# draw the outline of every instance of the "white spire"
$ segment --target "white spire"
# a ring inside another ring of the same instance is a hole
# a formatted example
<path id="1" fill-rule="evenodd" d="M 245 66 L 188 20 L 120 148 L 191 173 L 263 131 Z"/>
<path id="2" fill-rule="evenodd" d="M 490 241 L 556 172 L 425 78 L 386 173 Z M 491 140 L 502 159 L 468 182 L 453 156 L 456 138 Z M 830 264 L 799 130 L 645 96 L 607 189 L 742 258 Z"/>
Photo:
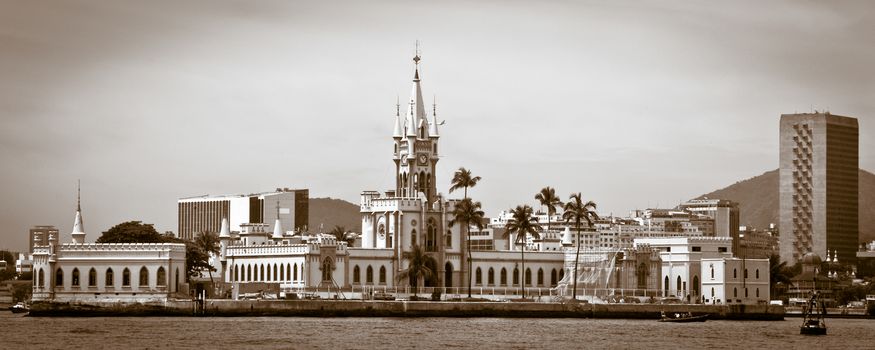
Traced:
<path id="1" fill-rule="evenodd" d="M 436 97 L 434 97 L 433 100 L 433 111 L 431 116 L 431 120 L 429 123 L 430 127 L 429 128 L 429 136 L 435 138 L 439 137 L 438 127 L 438 123 L 436 113 Z"/>
<path id="2" fill-rule="evenodd" d="M 231 237 L 230 232 L 229 223 L 227 218 L 223 218 L 222 220 L 220 233 L 219 236 L 221 238 L 229 238 Z"/>
<path id="3" fill-rule="evenodd" d="M 284 234 L 280 219 L 278 217 L 275 221 L 275 225 L 274 230 L 272 237 L 274 239 L 282 239 Z"/>
<path id="4" fill-rule="evenodd" d="M 393 138 L 401 138 L 404 136 L 403 131 L 403 127 L 402 123 L 400 119 L 400 101 L 397 97 L 396 100 L 396 112 L 394 124 Z"/>
<path id="5" fill-rule="evenodd" d="M 84 227 L 82 222 L 81 209 L 81 193 L 80 186 L 77 185 L 77 209 L 72 232 L 71 233 L 73 243 L 78 244 L 83 244 L 85 240 L 86 235 L 84 231 Z"/>
<path id="6" fill-rule="evenodd" d="M 421 90 L 418 66 L 419 62 L 421 59 L 419 55 L 418 42 L 416 55 L 413 59 L 415 63 L 415 72 L 409 106 L 407 114 L 407 136 L 416 136 L 419 130 L 418 128 L 424 124 L 421 123 L 427 123 L 427 118 Z"/>
<path id="7" fill-rule="evenodd" d="M 572 243 L 572 239 L 570 229 L 568 226 L 566 226 L 562 236 L 561 244 L 566 245 L 571 245 Z"/>

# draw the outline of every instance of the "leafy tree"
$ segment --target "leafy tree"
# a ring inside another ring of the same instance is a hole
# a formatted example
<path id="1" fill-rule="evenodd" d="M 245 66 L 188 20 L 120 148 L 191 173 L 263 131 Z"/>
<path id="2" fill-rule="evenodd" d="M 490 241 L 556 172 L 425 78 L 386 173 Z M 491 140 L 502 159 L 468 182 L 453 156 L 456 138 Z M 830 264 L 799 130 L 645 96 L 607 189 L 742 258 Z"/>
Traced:
<path id="1" fill-rule="evenodd" d="M 414 292 L 414 298 L 417 298 L 418 284 L 420 280 L 424 281 L 435 277 L 436 273 L 431 267 L 437 265 L 435 259 L 429 255 L 427 255 L 422 247 L 418 245 L 413 246 L 411 251 L 402 253 L 402 258 L 408 260 L 408 268 L 399 272 L 395 279 L 399 281 L 405 279 L 409 279 L 409 284 L 412 288 Z"/>
<path id="2" fill-rule="evenodd" d="M 470 242 L 470 225 L 473 223 L 481 231 L 483 227 L 483 220 L 485 215 L 481 208 L 481 202 L 474 202 L 469 198 L 465 198 L 455 206 L 451 214 L 452 218 L 449 222 L 450 227 L 454 226 L 456 223 L 460 223 L 461 228 L 465 230 L 467 258 L 468 272 L 468 297 L 471 298 L 471 278 L 472 262 Z"/>
<path id="3" fill-rule="evenodd" d="M 209 231 L 203 231 L 193 241 L 195 248 L 204 254 L 207 255 L 206 264 L 198 264 L 199 268 L 199 272 L 205 271 L 209 273 L 211 284 L 214 284 L 212 273 L 218 270 L 211 264 L 209 264 L 209 257 L 211 253 L 213 257 L 218 257 L 220 253 L 220 242 L 217 234 Z"/>
<path id="4" fill-rule="evenodd" d="M 117 225 L 104 232 L 96 241 L 98 243 L 183 243 L 186 247 L 186 271 L 187 281 L 190 281 L 191 277 L 197 276 L 201 271 L 208 270 L 216 271 L 209 263 L 209 254 L 202 249 L 193 241 L 188 241 L 180 239 L 169 233 L 159 234 L 151 224 L 144 224 L 139 221 L 129 221 Z"/>
<path id="5" fill-rule="evenodd" d="M 552 224 L 550 222 L 552 214 L 553 216 L 556 212 L 557 208 L 561 208 L 563 204 L 560 198 L 556 194 L 554 188 L 548 186 L 543 188 L 542 188 L 538 194 L 536 194 L 534 198 L 539 201 L 541 205 L 547 207 L 547 228 L 550 229 Z"/>
<path id="6" fill-rule="evenodd" d="M 533 216 L 533 209 L 528 205 L 520 205 L 510 211 L 512 218 L 508 221 L 505 227 L 505 237 L 509 237 L 513 233 L 517 234 L 515 244 L 521 244 L 521 268 L 520 272 L 521 276 L 520 283 L 522 287 L 522 297 L 526 299 L 525 288 L 525 255 L 526 239 L 528 235 L 532 235 L 536 239 L 540 237 L 538 231 L 539 227 L 537 218 Z"/>
<path id="7" fill-rule="evenodd" d="M 152 224 L 144 224 L 139 221 L 129 221 L 114 226 L 103 233 L 96 241 L 96 243 L 163 243 L 167 242 L 167 238 L 158 233 L 154 228 Z"/>
<path id="8" fill-rule="evenodd" d="M 771 298 L 774 299 L 779 295 L 778 284 L 780 283 L 786 286 L 791 283 L 791 279 L 794 275 L 791 267 L 788 267 L 786 261 L 780 261 L 780 256 L 777 254 L 773 254 L 769 256 L 770 270 L 770 284 Z"/>
<path id="9" fill-rule="evenodd" d="M 579 254 L 581 246 L 581 224 L 585 221 L 588 228 L 592 228 L 594 222 L 598 217 L 596 210 L 596 203 L 589 201 L 584 202 L 580 193 L 575 193 L 570 195 L 569 200 L 565 205 L 563 214 L 563 218 L 566 222 L 573 221 L 575 224 L 577 235 L 577 248 L 575 254 L 574 270 L 572 275 L 573 281 L 572 299 L 576 300 L 576 291 L 578 276 L 578 266 Z"/>
<path id="10" fill-rule="evenodd" d="M 464 199 L 468 198 L 467 193 L 468 188 L 473 187 L 481 180 L 481 176 L 472 176 L 472 172 L 464 167 L 460 167 L 454 174 L 449 191 L 451 193 L 459 189 L 464 189 Z"/>
<path id="11" fill-rule="evenodd" d="M 347 242 L 348 246 L 351 247 L 355 243 L 356 237 L 352 234 L 346 230 L 344 226 L 335 225 L 329 233 L 330 234 L 336 237 L 337 241 L 339 242 L 343 241 Z"/>
<path id="12" fill-rule="evenodd" d="M 31 283 L 13 283 L 12 286 L 12 294 L 13 302 L 18 302 L 25 301 L 31 299 L 32 292 L 33 286 Z"/>

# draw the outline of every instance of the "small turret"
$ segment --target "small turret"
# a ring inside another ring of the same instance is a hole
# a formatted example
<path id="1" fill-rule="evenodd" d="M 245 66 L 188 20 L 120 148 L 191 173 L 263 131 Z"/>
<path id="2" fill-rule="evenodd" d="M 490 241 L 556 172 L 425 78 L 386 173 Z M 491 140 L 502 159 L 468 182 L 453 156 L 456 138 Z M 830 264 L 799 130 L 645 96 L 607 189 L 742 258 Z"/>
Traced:
<path id="1" fill-rule="evenodd" d="M 81 192 L 79 188 L 77 188 L 77 208 L 76 215 L 72 232 L 71 231 L 72 240 L 74 244 L 81 244 L 85 243 L 85 238 L 86 234 L 83 226 L 81 212 Z"/>

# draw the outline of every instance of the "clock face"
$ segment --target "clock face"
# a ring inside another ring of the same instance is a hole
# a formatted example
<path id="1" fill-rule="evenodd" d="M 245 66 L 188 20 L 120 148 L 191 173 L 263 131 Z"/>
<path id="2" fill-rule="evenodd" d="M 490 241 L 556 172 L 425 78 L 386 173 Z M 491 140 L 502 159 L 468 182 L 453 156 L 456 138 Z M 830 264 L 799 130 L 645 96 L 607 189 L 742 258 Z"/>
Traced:
<path id="1" fill-rule="evenodd" d="M 428 161 L 428 156 L 425 154 L 420 154 L 418 157 L 418 164 L 421 165 L 426 165 Z"/>
<path id="2" fill-rule="evenodd" d="M 402 155 L 401 158 L 401 163 L 407 163 L 407 155 Z"/>

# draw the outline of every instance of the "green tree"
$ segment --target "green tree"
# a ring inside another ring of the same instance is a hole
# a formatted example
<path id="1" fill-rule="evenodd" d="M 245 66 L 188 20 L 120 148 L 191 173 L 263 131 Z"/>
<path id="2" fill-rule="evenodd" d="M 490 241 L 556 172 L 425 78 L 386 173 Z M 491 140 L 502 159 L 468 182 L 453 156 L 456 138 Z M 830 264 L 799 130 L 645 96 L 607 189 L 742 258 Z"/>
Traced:
<path id="1" fill-rule="evenodd" d="M 220 252 L 220 242 L 217 234 L 209 231 L 203 231 L 197 236 L 195 238 L 193 242 L 195 249 L 206 255 L 205 264 L 197 264 L 198 268 L 198 272 L 206 271 L 209 275 L 212 286 L 215 286 L 212 275 L 212 273 L 218 270 L 211 264 L 209 264 L 209 256 L 211 255 L 218 258 Z"/>
<path id="2" fill-rule="evenodd" d="M 509 237 L 512 234 L 517 233 L 515 244 L 521 245 L 521 258 L 520 283 L 522 290 L 522 298 L 526 299 L 525 287 L 526 283 L 525 278 L 525 249 L 528 235 L 532 235 L 536 239 L 540 238 L 538 231 L 539 227 L 537 218 L 533 216 L 533 209 L 528 205 L 520 205 L 511 210 L 511 218 L 505 226 L 505 237 Z"/>
<path id="3" fill-rule="evenodd" d="M 154 228 L 152 224 L 144 224 L 139 221 L 129 221 L 114 226 L 108 230 L 102 233 L 100 237 L 96 241 L 96 243 L 163 243 L 167 242 L 167 238 L 158 233 Z"/>
<path id="4" fill-rule="evenodd" d="M 573 221 L 575 224 L 576 232 L 577 248 L 575 254 L 574 270 L 572 275 L 573 281 L 573 286 L 572 299 L 576 300 L 576 294 L 578 275 L 578 266 L 579 254 L 581 246 L 581 224 L 585 221 L 588 228 L 592 227 L 593 223 L 598 217 L 596 213 L 596 203 L 589 201 L 584 202 L 580 193 L 575 193 L 570 195 L 569 200 L 564 207 L 563 218 L 566 222 Z"/>
<path id="5" fill-rule="evenodd" d="M 472 256 L 470 244 L 470 227 L 472 223 L 481 231 L 483 227 L 483 220 L 485 215 L 481 208 L 481 203 L 472 201 L 469 197 L 456 204 L 451 214 L 452 218 L 449 222 L 450 228 L 459 222 L 461 228 L 465 230 L 464 234 L 466 238 L 467 266 L 469 271 L 467 281 L 468 298 L 471 298 L 471 284 Z"/>
<path id="6" fill-rule="evenodd" d="M 454 174 L 449 190 L 450 194 L 459 189 L 463 189 L 463 200 L 468 199 L 467 192 L 468 188 L 475 187 L 482 178 L 479 176 L 474 176 L 470 170 L 463 167 L 460 167 Z M 463 248 L 466 247 L 470 247 L 469 236 L 464 236 L 467 238 L 462 250 L 462 255 L 463 261 L 470 261 L 470 250 Z M 470 277 L 468 279 L 470 280 L 471 271 L 469 270 L 464 272 Z M 465 268 L 463 264 L 463 271 Z"/>
<path id="7" fill-rule="evenodd" d="M 547 210 L 547 228 L 551 230 L 551 222 L 550 222 L 552 215 L 555 215 L 557 208 L 561 208 L 563 204 L 560 198 L 556 194 L 554 188 L 548 186 L 543 188 L 542 188 L 538 194 L 536 194 L 534 198 L 540 202 L 541 206 L 545 206 Z"/>
<path id="8" fill-rule="evenodd" d="M 6 263 L 6 269 L 0 269 L 0 281 L 4 281 L 7 280 L 12 279 L 16 276 L 15 269 L 15 264 L 16 260 L 15 255 L 8 251 L 2 250 L 0 253 L 0 260 L 5 261 Z"/>
<path id="9" fill-rule="evenodd" d="M 98 243 L 181 243 L 185 244 L 186 250 L 186 271 L 187 281 L 191 281 L 191 277 L 197 276 L 202 271 L 211 269 L 215 270 L 209 263 L 209 254 L 202 249 L 193 241 L 188 241 L 177 238 L 171 234 L 159 234 L 151 224 L 144 224 L 139 221 L 129 221 L 114 226 L 103 233 L 96 241 Z"/>
<path id="10" fill-rule="evenodd" d="M 791 283 L 791 279 L 794 275 L 791 267 L 788 267 L 786 261 L 781 262 L 779 254 L 773 254 L 769 256 L 770 270 L 770 297 L 775 300 L 780 294 L 781 290 Z M 779 282 L 783 288 L 779 288 Z"/>
<path id="11" fill-rule="evenodd" d="M 348 247 L 352 247 L 355 241 L 355 236 L 347 231 L 344 226 L 335 225 L 329 233 L 334 236 L 338 242 L 344 241 L 348 243 Z"/>
<path id="12" fill-rule="evenodd" d="M 467 199 L 467 192 L 468 188 L 474 187 L 481 180 L 481 176 L 472 176 L 472 172 L 464 167 L 460 167 L 454 174 L 449 191 L 451 193 L 459 189 L 464 189 L 464 199 Z"/>
<path id="13" fill-rule="evenodd" d="M 397 274 L 396 280 L 400 281 L 404 279 L 408 279 L 409 283 L 413 290 L 415 299 L 417 295 L 419 281 L 423 281 L 434 278 L 436 273 L 431 266 L 436 266 L 437 264 L 434 258 L 426 254 L 423 248 L 418 245 L 414 245 L 411 251 L 402 253 L 402 258 L 408 260 L 408 267 Z"/>

